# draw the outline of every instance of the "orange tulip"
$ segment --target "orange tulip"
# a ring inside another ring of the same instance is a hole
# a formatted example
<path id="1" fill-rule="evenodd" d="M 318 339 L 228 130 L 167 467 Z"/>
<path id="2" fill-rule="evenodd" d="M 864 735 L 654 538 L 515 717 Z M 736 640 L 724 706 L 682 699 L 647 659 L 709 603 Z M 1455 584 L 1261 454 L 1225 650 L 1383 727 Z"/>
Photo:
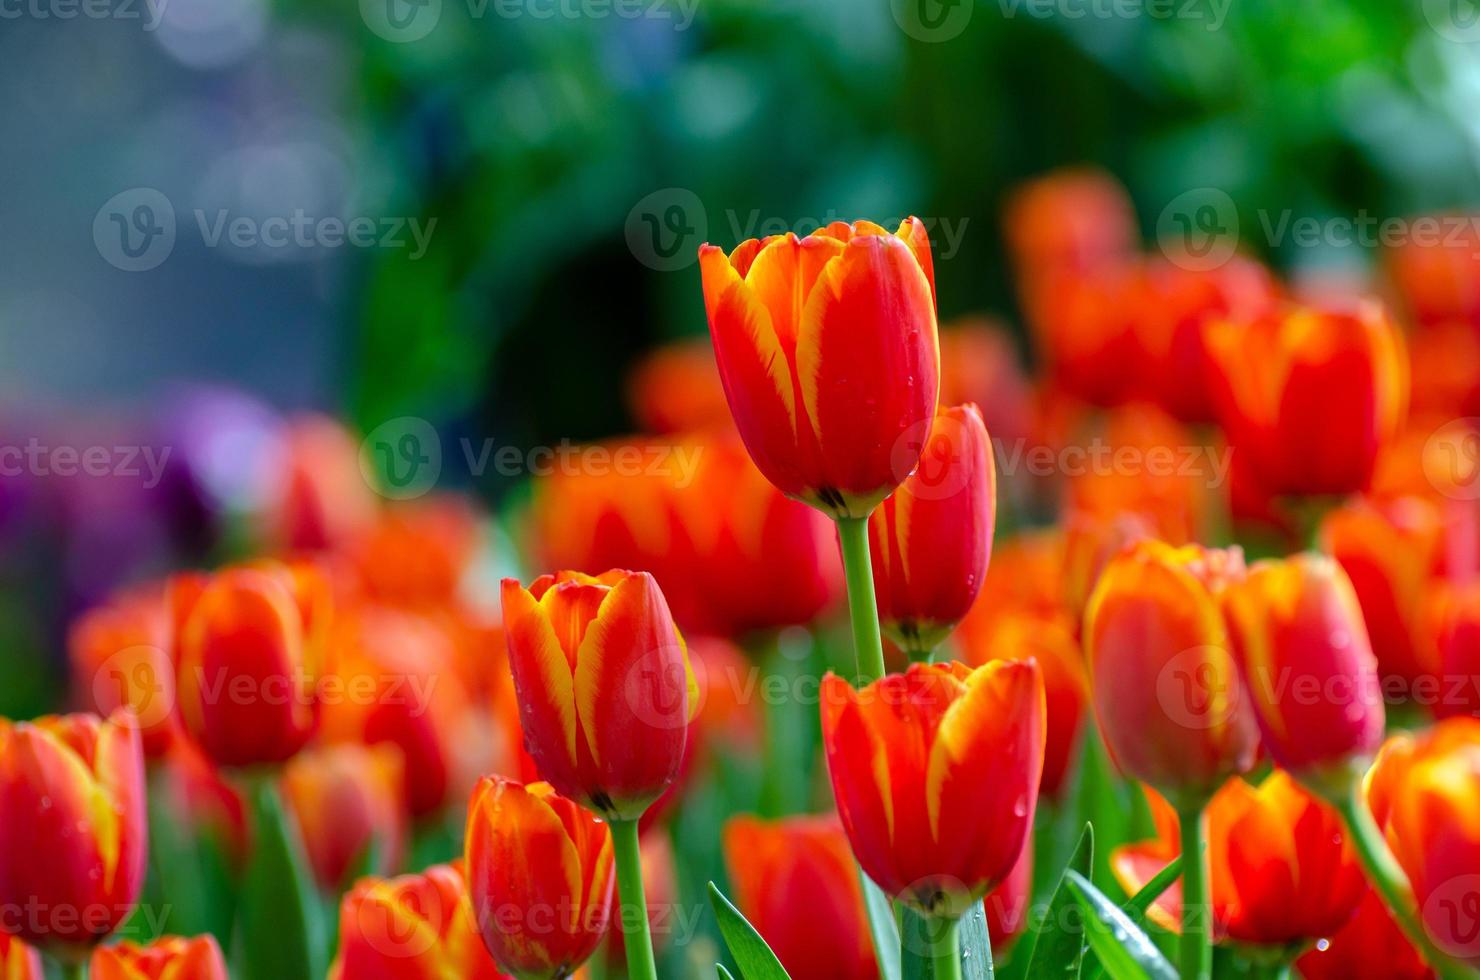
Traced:
<path id="1" fill-rule="evenodd" d="M 1311 786 L 1342 797 L 1349 791 L 1353 773 L 1362 771 L 1382 741 L 1385 713 L 1377 667 L 1356 595 L 1347 576 L 1331 558 L 1307 553 L 1280 560 L 1264 560 L 1252 566 L 1243 580 L 1230 585 L 1224 600 L 1247 691 L 1263 736 L 1263 745 L 1275 761 Z"/>
<path id="2" fill-rule="evenodd" d="M 1436 583 L 1426 619 L 1432 630 L 1437 655 L 1438 685 L 1432 700 L 1434 714 L 1441 718 L 1465 715 L 1480 717 L 1480 581 L 1462 584 Z"/>
<path id="3" fill-rule="evenodd" d="M 861 885 L 843 828 L 836 816 L 794 816 L 768 821 L 746 815 L 727 820 L 723 833 L 724 852 L 738 907 L 766 941 L 791 976 L 813 980 L 876 980 L 878 975 Z"/>
<path id="4" fill-rule="evenodd" d="M 436 865 L 421 873 L 386 879 L 365 877 L 343 899 L 340 906 L 338 957 L 329 972 L 329 980 L 479 980 L 507 980 L 482 944 L 470 904 L 468 885 L 460 862 L 449 865 Z"/>
<path id="5" fill-rule="evenodd" d="M 918 468 L 874 513 L 869 522 L 870 551 L 880 616 L 885 632 L 912 657 L 926 656 L 938 646 L 970 609 L 983 584 L 991 552 L 995 521 L 995 466 L 990 438 L 975 404 L 940 410 Z"/>
<path id="6" fill-rule="evenodd" d="M 50 716 L 31 723 L 0 720 L 0 874 L 0 929 L 48 950 L 91 946 L 109 935 L 132 911 L 144 879 L 147 844 L 143 759 L 140 735 L 132 714 L 124 708 L 104 720 L 92 715 Z"/>
<path id="7" fill-rule="evenodd" d="M 309 750 L 289 761 L 281 778 L 285 801 L 294 816 L 317 882 L 327 892 L 334 893 L 350 883 L 347 878 L 373 849 L 378 861 L 362 873 L 384 873 L 399 866 L 406 831 L 403 795 L 403 757 L 399 749 L 386 743 L 370 747 L 343 743 Z"/>
<path id="8" fill-rule="evenodd" d="M 39 952 L 8 933 L 0 931 L 0 976 L 8 980 L 45 980 L 44 966 Z"/>
<path id="9" fill-rule="evenodd" d="M 1035 662 L 993 662 L 974 670 L 961 663 L 911 665 L 906 673 L 887 676 L 859 691 L 831 673 L 822 684 L 822 732 L 835 798 L 848 838 L 862 868 L 885 892 L 928 915 L 956 918 L 1010 873 L 1031 828 L 1042 769 L 1045 714 L 1042 676 Z"/>
<path id="10" fill-rule="evenodd" d="M 1323 550 L 1334 557 L 1348 576 L 1355 591 L 1382 677 L 1396 689 L 1407 689 L 1436 670 L 1422 619 L 1431 576 L 1437 564 L 1442 530 L 1437 509 L 1427 501 L 1409 497 L 1384 506 L 1360 498 L 1328 513 L 1322 521 L 1319 536 Z"/>
<path id="11" fill-rule="evenodd" d="M 1290 307 L 1249 321 L 1216 323 L 1207 331 L 1221 422 L 1255 482 L 1272 494 L 1323 495 L 1360 491 L 1370 483 L 1379 450 L 1394 438 L 1405 415 L 1409 381 L 1402 338 L 1380 304 L 1365 302 L 1349 310 L 1336 307 Z"/>
<path id="12" fill-rule="evenodd" d="M 1421 216 L 1412 220 L 1415 232 L 1386 254 L 1390 274 L 1412 319 L 1419 324 L 1459 321 L 1471 325 L 1480 325 L 1480 237 L 1476 230 L 1473 217 L 1461 214 Z M 1431 237 L 1417 234 L 1420 224 L 1433 221 L 1435 234 Z"/>
<path id="13" fill-rule="evenodd" d="M 1480 415 L 1480 332 L 1470 323 L 1450 321 L 1426 326 L 1408 334 L 1412 381 L 1411 387 L 1412 413 L 1415 417 L 1430 416 L 1444 421 Z"/>
<path id="14" fill-rule="evenodd" d="M 519 699 L 526 744 L 542 775 L 562 793 L 610 819 L 635 820 L 675 779 L 684 755 L 687 727 L 697 693 L 683 640 L 674 625 L 658 585 L 650 574 L 613 570 L 597 577 L 567 571 L 538 578 L 527 591 L 514 579 L 503 580 L 502 596 L 511 667 Z"/>
<path id="15" fill-rule="evenodd" d="M 500 966 L 526 980 L 551 980 L 566 977 L 590 957 L 607 931 L 612 915 L 614 877 L 612 844 L 608 827 L 541 782 L 527 786 L 497 777 L 487 777 L 477 785 L 470 804 L 466 837 L 466 862 L 474 915 L 487 949 Z"/>
<path id="16" fill-rule="evenodd" d="M 699 249 L 706 308 L 720 372 L 736 424 L 757 466 L 780 490 L 838 518 L 865 518 L 913 469 L 936 406 L 939 358 L 930 244 L 923 223 L 911 217 L 892 235 L 872 222 L 836 223 L 800 239 L 794 233 L 741 243 L 728 258 L 720 248 L 707 244 Z"/>
<path id="17" fill-rule="evenodd" d="M 1440 952 L 1475 967 L 1480 967 L 1480 830 L 1480 720 L 1464 717 L 1445 720 L 1421 736 L 1396 735 L 1384 746 L 1368 778 L 1368 796 L 1375 819 L 1385 830 L 1388 845 L 1410 881 L 1423 927 Z"/>
<path id="18" fill-rule="evenodd" d="M 1016 342 L 1010 329 L 1000 322 L 983 317 L 968 317 L 943 326 L 939 334 L 941 355 L 940 404 L 955 405 L 971 402 L 977 404 L 988 430 L 996 440 L 1011 448 L 1023 442 L 1032 434 L 1035 392 L 1022 366 Z"/>
<path id="19" fill-rule="evenodd" d="M 310 414 L 289 420 L 281 436 L 278 457 L 267 471 L 281 475 L 265 515 L 268 535 L 285 554 L 328 548 L 343 543 L 374 519 L 376 495 L 360 470 L 360 442 L 338 421 L 326 416 Z"/>
<path id="20" fill-rule="evenodd" d="M 445 494 L 398 502 L 386 508 L 381 517 L 352 539 L 345 549 L 369 597 L 383 602 L 418 607 L 443 605 L 455 599 L 459 586 L 480 545 L 479 515 L 465 497 Z"/>
<path id="21" fill-rule="evenodd" d="M 265 562 L 223 570 L 203 581 L 188 577 L 176 582 L 176 602 L 180 625 L 177 644 L 176 685 L 184 725 L 207 753 L 220 765 L 239 766 L 285 761 L 301 748 L 317 729 L 319 712 L 317 684 L 322 671 L 328 623 L 329 586 L 323 576 L 308 565 L 292 566 Z"/>
<path id="22" fill-rule="evenodd" d="M 162 937 L 145 946 L 126 941 L 116 945 L 99 947 L 93 953 L 91 964 L 91 980 L 230 980 L 222 953 L 214 937 L 203 935 L 190 939 L 174 936 Z"/>
<path id="23" fill-rule="evenodd" d="M 166 754 L 179 728 L 179 718 L 176 708 L 174 666 L 170 654 L 172 643 L 170 614 L 162 587 L 154 587 L 117 596 L 81 615 L 68 632 L 68 646 L 77 700 L 104 716 L 125 705 L 133 709 L 140 728 L 145 754 L 152 758 Z"/>
<path id="24" fill-rule="evenodd" d="M 1025 183 L 1014 190 L 1004 210 L 1005 233 L 1018 276 L 1031 276 L 1050 271 L 1077 272 L 1132 253 L 1137 243 L 1137 220 L 1132 202 L 1124 187 L 1110 174 L 1091 168 L 1064 168 Z"/>
<path id="25" fill-rule="evenodd" d="M 711 345 L 700 340 L 674 343 L 657 348 L 646 355 L 631 372 L 627 385 L 627 400 L 633 416 L 646 431 L 659 434 L 684 432 L 731 426 L 731 418 Z"/>
<path id="26" fill-rule="evenodd" d="M 1351 919 L 1367 888 L 1357 854 L 1336 809 L 1302 788 L 1289 774 L 1277 770 L 1256 787 L 1235 776 L 1211 800 L 1207 812 L 1211 915 L 1216 939 L 1267 947 L 1298 947 L 1336 933 Z M 1133 895 L 1180 853 L 1177 815 L 1166 802 L 1148 792 L 1158 824 L 1157 840 L 1119 847 L 1112 853 L 1111 866 L 1122 887 Z M 1164 927 L 1177 932 L 1181 919 L 1181 882 L 1174 883 L 1150 909 L 1152 919 Z"/>
<path id="27" fill-rule="evenodd" d="M 1245 771 L 1253 764 L 1258 744 L 1255 722 L 1241 687 L 1220 603 L 1222 594 L 1243 572 L 1241 552 L 1209 550 L 1194 545 L 1178 548 L 1147 539 L 1112 560 L 1099 579 L 1085 615 L 1084 640 L 1094 706 L 1108 748 L 1121 769 L 1163 791 L 1182 807 L 1206 799 L 1232 774 Z"/>
<path id="28" fill-rule="evenodd" d="M 1295 962 L 1300 975 L 1305 980 L 1432 980 L 1434 974 L 1408 940 L 1375 890 L 1369 888 L 1349 923 L 1329 936 L 1328 941 L 1305 953 Z"/>

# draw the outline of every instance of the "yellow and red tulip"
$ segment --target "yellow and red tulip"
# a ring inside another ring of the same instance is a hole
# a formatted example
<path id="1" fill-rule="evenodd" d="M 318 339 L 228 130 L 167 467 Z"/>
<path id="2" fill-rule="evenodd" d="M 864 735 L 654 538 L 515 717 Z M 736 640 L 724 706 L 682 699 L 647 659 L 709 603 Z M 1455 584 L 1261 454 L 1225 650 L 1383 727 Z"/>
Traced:
<path id="1" fill-rule="evenodd" d="M 488 980 L 506 980 L 482 943 L 469 900 L 468 884 L 460 861 L 449 865 L 436 865 L 421 873 L 392 878 L 364 878 L 342 899 L 339 916 L 339 954 L 329 973 L 330 980 Z"/>
<path id="2" fill-rule="evenodd" d="M 606 933 L 612 917 L 614 876 L 612 844 L 608 826 L 541 782 L 527 786 L 497 777 L 486 777 L 475 790 L 469 807 L 465 856 L 473 913 L 488 951 L 502 968 L 526 980 L 554 980 L 568 976 L 591 956 Z"/>
<path id="3" fill-rule="evenodd" d="M 375 853 L 378 862 L 365 873 L 384 873 L 398 866 L 406 835 L 406 819 L 403 792 L 403 756 L 399 749 L 387 743 L 369 746 L 347 743 L 310 749 L 293 758 L 284 769 L 282 783 L 284 799 L 294 817 L 317 883 L 330 894 L 349 884 L 347 878 L 366 854 Z"/>
<path id="4" fill-rule="evenodd" d="M 822 729 L 826 757 L 840 817 L 862 869 L 887 893 L 927 915 L 955 918 L 1010 874 L 1031 828 L 1043 763 L 1045 715 L 1042 675 L 1033 661 L 998 661 L 973 669 L 961 663 L 912 665 L 904 674 L 889 675 L 859 691 L 831 673 L 822 684 Z"/>
<path id="5" fill-rule="evenodd" d="M 229 980 L 229 974 L 220 948 L 213 936 L 203 935 L 188 939 L 176 936 L 164 936 L 146 945 L 125 941 L 115 945 L 98 947 L 93 954 L 91 962 L 91 980 Z"/>
<path id="6" fill-rule="evenodd" d="M 172 647 L 171 617 L 163 589 L 157 586 L 119 595 L 81 615 L 73 624 L 67 635 L 73 685 L 78 701 L 105 716 L 123 705 L 132 708 L 140 728 L 145 754 L 153 759 L 167 752 L 179 729 L 179 717 L 176 708 L 174 665 L 170 655 Z"/>
<path id="7" fill-rule="evenodd" d="M 723 846 L 738 908 L 766 941 L 791 976 L 827 980 L 876 980 L 878 973 L 860 881 L 843 829 L 836 816 L 795 816 L 771 821 L 743 815 L 728 820 L 723 830 Z"/>
<path id="8" fill-rule="evenodd" d="M 319 716 L 318 681 L 323 672 L 330 599 L 328 581 L 312 566 L 264 562 L 226 569 L 204 580 L 189 576 L 175 582 L 176 606 L 180 624 L 177 642 L 176 685 L 184 726 L 207 753 L 220 765 L 237 766 L 283 762 L 302 748 L 317 729 Z"/>
<path id="9" fill-rule="evenodd" d="M 1189 546 L 1178 548 L 1148 539 L 1112 559 L 1101 576 L 1086 611 L 1083 637 L 1095 710 L 1110 754 L 1125 772 L 1157 788 L 1183 805 L 1206 799 L 1233 773 L 1246 771 L 1254 762 L 1258 741 L 1255 721 L 1242 688 L 1221 605 L 1222 597 L 1243 572 L 1242 553 Z"/>
<path id="10" fill-rule="evenodd" d="M 720 373 L 733 416 L 752 458 L 768 479 L 787 495 L 801 499 L 836 518 L 864 518 L 913 470 L 937 403 L 939 363 L 932 257 L 924 223 L 910 217 L 892 234 L 872 222 L 834 223 L 802 239 L 791 233 L 742 243 L 728 256 L 716 245 L 699 249 L 706 308 Z"/>
<path id="11" fill-rule="evenodd" d="M 40 952 L 6 932 L 0 930 L 0 976 L 7 980 L 45 980 L 45 971 Z"/>
<path id="12" fill-rule="evenodd" d="M 1367 888 L 1355 849 L 1336 809 L 1303 788 L 1288 774 L 1277 770 L 1256 787 L 1235 776 L 1213 796 L 1207 810 L 1211 910 L 1215 936 L 1222 941 L 1294 951 L 1341 929 L 1352 918 Z M 1121 886 L 1133 895 L 1179 854 L 1178 817 L 1170 805 L 1149 792 L 1158 828 L 1158 839 L 1115 849 L 1110 863 Z M 1181 882 L 1174 883 L 1151 908 L 1150 916 L 1165 928 L 1177 930 L 1181 921 Z"/>
<path id="13" fill-rule="evenodd" d="M 1385 712 L 1380 680 L 1357 597 L 1345 572 L 1329 557 L 1307 553 L 1280 560 L 1264 560 L 1250 567 L 1245 578 L 1230 585 L 1224 597 L 1230 632 L 1239 657 L 1246 691 L 1262 732 L 1264 747 L 1274 761 L 1315 788 L 1343 795 L 1349 791 L 1354 774 L 1363 770 L 1383 739 Z"/>
<path id="14" fill-rule="evenodd" d="M 915 472 L 875 510 L 869 522 L 870 552 L 880 617 L 885 633 L 912 657 L 926 656 L 939 645 L 971 608 L 984 582 L 991 552 L 996 510 L 996 478 L 992 445 L 978 408 L 970 404 L 939 411 Z"/>
<path id="15" fill-rule="evenodd" d="M 1381 305 L 1365 300 L 1352 308 L 1293 306 L 1243 322 L 1226 321 L 1211 325 L 1207 333 L 1221 421 L 1254 482 L 1273 495 L 1330 495 L 1365 490 L 1371 479 L 1380 449 L 1394 438 L 1405 416 L 1409 386 L 1408 368 L 1402 338 Z"/>
<path id="16" fill-rule="evenodd" d="M 538 578 L 526 591 L 517 580 L 504 579 L 502 593 L 511 668 L 519 698 L 525 742 L 542 775 L 562 794 L 611 819 L 636 819 L 675 780 L 684 756 L 687 729 L 697 693 L 684 644 L 656 581 L 648 573 L 613 570 L 596 577 L 567 571 Z"/>
<path id="17" fill-rule="evenodd" d="M 0 874 L 0 906 L 7 914 L 0 927 L 45 950 L 86 948 L 106 938 L 131 913 L 143 883 L 147 848 L 144 771 L 141 739 L 132 714 L 125 708 L 103 720 L 93 715 L 50 716 L 31 723 L 0 720 Z"/>

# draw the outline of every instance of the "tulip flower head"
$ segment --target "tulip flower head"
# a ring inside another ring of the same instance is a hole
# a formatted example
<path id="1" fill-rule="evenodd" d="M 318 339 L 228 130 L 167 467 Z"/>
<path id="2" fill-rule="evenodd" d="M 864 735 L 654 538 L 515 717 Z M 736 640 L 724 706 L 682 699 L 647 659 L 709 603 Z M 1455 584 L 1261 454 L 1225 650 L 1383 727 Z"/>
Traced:
<path id="1" fill-rule="evenodd" d="M 933 269 L 929 240 L 922 221 L 910 217 L 892 234 L 872 222 L 834 223 L 803 238 L 791 233 L 743 242 L 729 255 L 708 243 L 699 249 L 705 302 L 721 378 L 736 425 L 759 469 L 781 490 L 837 518 L 865 518 L 915 467 L 936 406 L 939 368 Z"/>
<path id="2" fill-rule="evenodd" d="M 397 867 L 404 844 L 406 818 L 403 799 L 403 755 L 395 746 L 385 743 L 369 746 L 345 743 L 314 748 L 299 754 L 286 765 L 282 778 L 283 794 L 293 814 L 317 882 L 324 891 L 333 894 L 348 884 L 347 877 L 370 852 L 376 854 L 379 866 L 371 871 Z"/>
<path id="3" fill-rule="evenodd" d="M 905 674 L 888 675 L 859 691 L 831 673 L 822 684 L 822 729 L 829 770 L 840 817 L 861 867 L 885 892 L 928 915 L 954 919 L 1011 872 L 1030 830 L 1042 771 L 1045 721 L 1043 681 L 1034 661 L 999 661 L 974 669 L 960 663 L 911 665 Z"/>
<path id="4" fill-rule="evenodd" d="M 0 927 L 45 950 L 80 950 L 102 941 L 130 914 L 143 884 L 147 843 L 143 759 L 140 735 L 132 713 L 124 708 L 104 720 L 92 715 L 52 716 L 28 723 L 0 720 L 0 854 L 0 908 L 6 911 Z"/>
<path id="5" fill-rule="evenodd" d="M 684 642 L 674 624 L 661 591 L 651 574 L 614 570 L 595 577 L 571 571 L 542 576 L 526 590 L 514 579 L 504 579 L 502 591 L 506 633 L 526 744 L 542 776 L 561 793 L 609 819 L 636 819 L 674 781 L 684 757 L 687 727 L 697 703 L 697 691 Z"/>
<path id="6" fill-rule="evenodd" d="M 1094 705 L 1108 749 L 1123 771 L 1156 787 L 1182 807 L 1208 798 L 1231 774 L 1246 771 L 1254 762 L 1258 741 L 1256 725 L 1243 691 L 1220 603 L 1224 591 L 1243 574 L 1242 552 L 1210 550 L 1195 546 L 1176 548 L 1156 540 L 1143 540 L 1111 560 L 1100 577 L 1086 611 L 1083 635 Z"/>
<path id="7" fill-rule="evenodd" d="M 1386 718 L 1377 668 L 1360 607 L 1348 577 L 1333 559 L 1315 554 L 1301 554 L 1282 560 L 1256 562 L 1243 580 L 1230 586 L 1225 598 L 1231 636 L 1239 658 L 1247 692 L 1262 731 L 1264 747 L 1278 764 L 1330 799 L 1344 798 L 1381 743 Z"/>
<path id="8" fill-rule="evenodd" d="M 870 551 L 881 620 L 886 633 L 911 656 L 928 655 L 968 613 L 983 584 L 990 556 L 995 520 L 995 466 L 991 442 L 978 409 L 971 404 L 942 410 L 937 417 L 918 468 L 874 513 L 870 520 Z"/>
<path id="9" fill-rule="evenodd" d="M 328 973 L 329 980 L 441 980 L 454 977 L 460 980 L 506 980 L 483 945 L 471 910 L 467 881 L 460 862 L 428 868 L 425 872 L 387 879 L 363 878 L 343 899 L 340 906 L 338 956 Z"/>
<path id="10" fill-rule="evenodd" d="M 474 916 L 487 948 L 499 965 L 524 980 L 557 980 L 568 976 L 594 952 L 610 925 L 614 882 L 612 844 L 608 827 L 542 782 L 526 786 L 498 777 L 486 777 L 475 790 L 470 804 L 466 837 L 466 865 Z"/>
<path id="11" fill-rule="evenodd" d="M 0 976 L 8 980 L 45 980 L 44 966 L 39 951 L 6 932 L 0 931 Z"/>
<path id="12" fill-rule="evenodd" d="M 91 980 L 230 980 L 222 953 L 214 937 L 204 935 L 188 939 L 176 936 L 165 936 L 145 945 L 127 941 L 96 949 L 91 960 Z"/>

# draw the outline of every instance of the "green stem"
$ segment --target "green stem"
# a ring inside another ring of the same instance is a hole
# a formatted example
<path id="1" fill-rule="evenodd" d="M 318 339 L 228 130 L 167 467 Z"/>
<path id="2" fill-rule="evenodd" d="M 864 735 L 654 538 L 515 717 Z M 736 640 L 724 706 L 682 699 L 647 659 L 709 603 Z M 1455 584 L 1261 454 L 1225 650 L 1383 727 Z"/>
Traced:
<path id="1" fill-rule="evenodd" d="M 867 518 L 839 518 L 837 522 L 841 543 L 855 651 L 858 686 L 863 686 L 885 676 L 882 642 L 870 556 Z"/>
<path id="2" fill-rule="evenodd" d="M 934 980 L 961 980 L 960 932 L 958 919 L 938 919 L 930 924 L 929 932 L 932 933 L 933 946 L 932 953 L 932 970 Z"/>
<path id="3" fill-rule="evenodd" d="M 1203 844 L 1204 802 L 1184 806 L 1179 812 L 1183 871 L 1181 936 L 1179 951 L 1180 973 L 1182 980 L 1207 980 L 1211 977 L 1212 953 L 1209 937 L 1208 863 Z"/>
<path id="4" fill-rule="evenodd" d="M 86 980 L 88 973 L 88 960 L 84 958 L 74 961 L 58 961 L 62 980 Z"/>
<path id="5" fill-rule="evenodd" d="M 638 822 L 634 820 L 615 820 L 610 823 L 617 872 L 621 925 L 624 935 L 629 980 L 656 980 L 657 976 L 642 874 Z"/>
<path id="6" fill-rule="evenodd" d="M 1419 918 L 1411 888 L 1405 874 L 1392 855 L 1359 791 L 1354 791 L 1338 800 L 1338 807 L 1349 829 L 1369 879 L 1405 934 L 1439 976 L 1449 980 L 1461 980 L 1474 975 L 1471 971 L 1455 963 L 1433 943 Z"/>

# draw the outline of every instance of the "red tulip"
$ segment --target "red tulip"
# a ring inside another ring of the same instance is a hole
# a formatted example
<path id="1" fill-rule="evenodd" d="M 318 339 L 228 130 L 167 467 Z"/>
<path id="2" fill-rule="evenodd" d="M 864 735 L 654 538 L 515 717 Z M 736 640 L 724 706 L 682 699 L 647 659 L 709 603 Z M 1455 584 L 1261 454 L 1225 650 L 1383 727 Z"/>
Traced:
<path id="1" fill-rule="evenodd" d="M 162 937 L 146 945 L 127 942 L 96 948 L 91 963 L 91 980 L 230 980 L 221 950 L 213 936 L 203 935 L 190 939 L 173 936 Z"/>
<path id="2" fill-rule="evenodd" d="M 835 798 L 852 848 L 864 871 L 887 893 L 929 915 L 956 918 L 1011 872 L 1031 828 L 1042 769 L 1045 714 L 1042 677 L 1034 662 L 994 662 L 974 670 L 958 662 L 943 665 L 913 664 L 905 674 L 889 675 L 859 691 L 831 673 L 822 684 L 822 732 Z"/>
<path id="3" fill-rule="evenodd" d="M 286 553 L 324 549 L 343 543 L 373 520 L 376 497 L 360 468 L 360 444 L 338 421 L 323 415 L 304 415 L 289 421 L 282 434 L 279 457 L 269 471 L 281 475 L 266 514 L 268 536 Z"/>
<path id="4" fill-rule="evenodd" d="M 381 517 L 352 538 L 345 549 L 368 595 L 377 601 L 415 607 L 440 606 L 454 600 L 462 580 L 479 549 L 479 515 L 465 498 L 448 494 L 398 502 L 385 509 Z"/>
<path id="5" fill-rule="evenodd" d="M 340 906 L 338 956 L 328 974 L 330 980 L 506 980 L 496 966 L 479 937 L 461 861 L 450 865 L 436 865 L 421 873 L 388 879 L 364 878 L 343 899 Z"/>
<path id="6" fill-rule="evenodd" d="M 1231 582 L 1242 575 L 1242 554 L 1190 546 L 1179 548 L 1148 539 L 1113 559 L 1100 577 L 1085 615 L 1084 640 L 1094 705 L 1107 746 L 1121 769 L 1172 797 L 1179 806 L 1206 799 L 1233 773 L 1245 771 L 1253 764 L 1258 742 L 1255 723 L 1241 687 L 1220 602 Z"/>
<path id="7" fill-rule="evenodd" d="M 542 576 L 527 591 L 514 579 L 504 579 L 502 593 L 511 667 L 518 694 L 527 746 L 541 773 L 558 791 L 610 819 L 636 819 L 674 781 L 684 756 L 687 726 L 696 694 L 685 648 L 655 580 L 649 574 L 614 570 L 597 577 L 571 572 Z"/>
<path id="8" fill-rule="evenodd" d="M 886 633 L 911 656 L 929 655 L 969 611 L 983 584 L 990 556 L 995 522 L 995 467 L 991 442 L 978 409 L 973 404 L 942 410 L 937 417 L 917 470 L 874 513 L 869 522 L 870 548 L 880 616 Z"/>
<path id="9" fill-rule="evenodd" d="M 1456 321 L 1471 326 L 1480 325 L 1480 249 L 1480 237 L 1471 214 L 1424 215 L 1410 220 L 1415 233 L 1387 252 L 1387 260 L 1391 276 L 1412 319 L 1420 325 Z M 1432 223 L 1433 235 L 1420 235 L 1419 230 L 1425 223 Z"/>
<path id="10" fill-rule="evenodd" d="M 1464 715 L 1480 717 L 1480 581 L 1462 584 L 1434 583 L 1428 617 L 1437 654 L 1439 686 L 1433 700 L 1434 715 L 1443 718 Z"/>
<path id="11" fill-rule="evenodd" d="M 1356 596 L 1348 577 L 1332 559 L 1312 554 L 1301 554 L 1280 561 L 1268 560 L 1254 564 L 1242 581 L 1231 584 L 1224 600 L 1247 691 L 1263 735 L 1263 744 L 1275 761 L 1311 786 L 1333 794 L 1347 794 L 1354 773 L 1362 771 L 1382 741 L 1385 713 L 1377 668 Z"/>
<path id="12" fill-rule="evenodd" d="M 1400 334 L 1379 304 L 1366 302 L 1351 309 L 1332 307 L 1290 307 L 1249 321 L 1216 323 L 1207 331 L 1220 417 L 1232 444 L 1256 483 L 1275 495 L 1328 495 L 1359 491 L 1369 486 L 1379 450 L 1394 438 L 1405 415 L 1408 392 L 1408 369 Z"/>
<path id="13" fill-rule="evenodd" d="M 729 410 L 712 347 L 701 340 L 679 342 L 656 348 L 644 357 L 631 372 L 627 385 L 627 400 L 633 416 L 645 431 L 660 434 L 688 432 L 732 425 Z"/>
<path id="14" fill-rule="evenodd" d="M 779 489 L 838 518 L 865 518 L 914 468 L 936 404 L 939 361 L 931 248 L 922 222 L 908 218 L 893 235 L 871 222 L 835 223 L 802 239 L 793 234 L 743 242 L 728 258 L 720 248 L 706 244 L 700 250 L 706 308 L 720 373 L 736 424 L 757 466 Z"/>
<path id="15" fill-rule="evenodd" d="M 1091 168 L 1061 169 L 1016 187 L 1004 210 L 1005 233 L 1018 275 L 1034 277 L 1042 273 L 1082 271 L 1133 253 L 1137 242 L 1137 223 L 1134 207 L 1124 187 L 1110 174 Z"/>
<path id="16" fill-rule="evenodd" d="M 1296 965 L 1303 980 L 1432 980 L 1434 974 L 1408 940 L 1375 890 L 1369 888 L 1349 923 L 1329 936 L 1327 941 L 1299 957 Z"/>
<path id="17" fill-rule="evenodd" d="M 482 779 L 470 803 L 466 839 L 466 862 L 474 915 L 486 946 L 498 964 L 525 980 L 552 980 L 566 977 L 592 955 L 610 925 L 614 884 L 612 844 L 608 827 L 542 783 L 525 786 L 495 776 Z"/>
<path id="18" fill-rule="evenodd" d="M 100 942 L 128 916 L 137 900 L 144 879 L 147 842 L 143 759 L 140 735 L 132 715 L 125 708 L 102 720 L 92 715 L 51 716 L 31 723 L 0 720 L 0 861 L 0 929 L 47 950 L 74 950 Z"/>
<path id="19" fill-rule="evenodd" d="M 1033 883 L 1033 847 L 1031 840 L 1022 849 L 1018 859 L 1006 878 L 985 896 L 983 908 L 993 953 L 999 953 L 1009 947 L 1015 939 L 1023 933 L 1028 923 Z"/>
<path id="20" fill-rule="evenodd" d="M 152 758 L 166 754 L 180 726 L 176 703 L 170 614 L 162 588 L 155 587 L 116 597 L 80 616 L 69 630 L 68 643 L 74 687 L 78 700 L 104 715 L 126 705 L 135 711 L 146 754 Z"/>
<path id="21" fill-rule="evenodd" d="M 876 980 L 878 974 L 860 880 L 842 826 L 835 816 L 799 816 L 770 821 L 742 815 L 728 820 L 723 831 L 724 852 L 738 908 L 763 937 L 791 976 L 813 980 Z"/>
<path id="22" fill-rule="evenodd" d="M 322 889 L 333 894 L 350 883 L 347 878 L 373 849 L 378 861 L 364 873 L 383 873 L 399 865 L 406 829 L 403 796 L 403 755 L 389 743 L 371 747 L 343 744 L 314 749 L 301 753 L 287 764 L 282 779 L 284 798 L 294 816 L 316 879 Z"/>

